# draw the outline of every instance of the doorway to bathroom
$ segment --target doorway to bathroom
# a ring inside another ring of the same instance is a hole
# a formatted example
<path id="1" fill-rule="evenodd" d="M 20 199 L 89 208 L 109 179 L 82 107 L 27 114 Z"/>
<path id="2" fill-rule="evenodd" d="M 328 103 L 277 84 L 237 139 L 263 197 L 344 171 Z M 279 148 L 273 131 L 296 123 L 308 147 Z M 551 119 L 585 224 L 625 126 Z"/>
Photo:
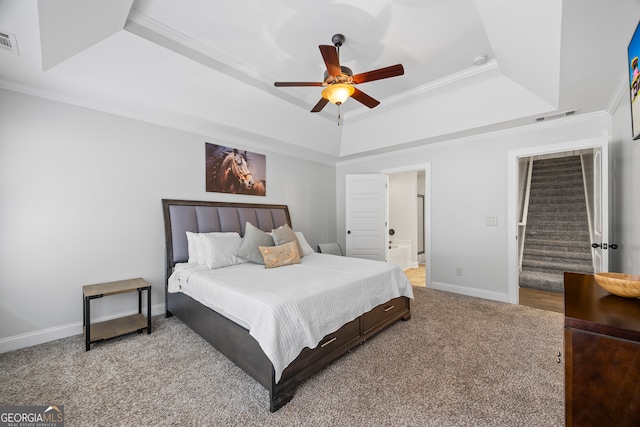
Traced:
<path id="1" fill-rule="evenodd" d="M 428 190 L 430 181 L 430 164 L 424 164 L 384 170 L 381 172 L 386 174 L 388 183 L 387 194 L 388 241 L 389 245 L 388 261 L 396 263 L 402 268 L 415 286 L 429 286 L 431 274 L 430 265 L 430 215 L 430 195 Z"/>

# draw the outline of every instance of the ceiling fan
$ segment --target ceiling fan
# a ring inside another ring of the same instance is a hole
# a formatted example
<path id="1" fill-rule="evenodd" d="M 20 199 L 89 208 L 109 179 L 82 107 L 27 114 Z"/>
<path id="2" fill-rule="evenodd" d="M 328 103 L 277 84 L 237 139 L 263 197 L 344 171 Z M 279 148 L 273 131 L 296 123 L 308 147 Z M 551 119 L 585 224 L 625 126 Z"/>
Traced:
<path id="1" fill-rule="evenodd" d="M 403 65 L 399 64 L 354 75 L 351 69 L 340 65 L 339 58 L 339 49 L 346 40 L 343 34 L 335 34 L 332 38 L 333 45 L 320 45 L 319 48 L 327 69 L 324 74 L 324 82 L 274 82 L 275 87 L 312 86 L 324 87 L 320 101 L 312 108 L 311 112 L 320 112 L 329 101 L 339 106 L 351 97 L 370 108 L 376 107 L 380 102 L 356 88 L 355 85 L 367 82 L 403 75 L 404 71 Z"/>

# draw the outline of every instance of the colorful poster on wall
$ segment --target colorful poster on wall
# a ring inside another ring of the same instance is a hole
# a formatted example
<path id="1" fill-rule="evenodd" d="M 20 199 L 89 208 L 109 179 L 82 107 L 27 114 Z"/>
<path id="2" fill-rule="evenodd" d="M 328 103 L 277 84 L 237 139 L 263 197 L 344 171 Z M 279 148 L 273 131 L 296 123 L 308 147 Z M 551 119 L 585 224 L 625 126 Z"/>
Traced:
<path id="1" fill-rule="evenodd" d="M 205 143 L 206 169 L 206 192 L 214 192 L 266 196 L 266 156 L 264 155 L 210 143 Z"/>
<path id="2" fill-rule="evenodd" d="M 640 24 L 638 24 L 627 49 L 628 54 L 629 74 L 631 111 L 632 115 L 632 133 L 633 139 L 640 139 L 640 101 L 637 105 L 638 94 L 640 90 L 640 70 L 638 62 L 639 62 L 640 50 Z"/>

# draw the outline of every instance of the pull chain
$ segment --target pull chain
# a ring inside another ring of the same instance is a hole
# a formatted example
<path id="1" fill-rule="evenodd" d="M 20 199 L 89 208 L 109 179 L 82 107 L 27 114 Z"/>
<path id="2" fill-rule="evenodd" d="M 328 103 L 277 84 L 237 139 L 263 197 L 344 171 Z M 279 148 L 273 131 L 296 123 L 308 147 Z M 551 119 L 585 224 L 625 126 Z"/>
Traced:
<path id="1" fill-rule="evenodd" d="M 338 121 L 337 126 L 340 126 L 341 120 L 341 104 L 338 104 Z M 338 62 L 339 62 L 340 55 L 340 51 L 341 43 L 336 43 Z"/>

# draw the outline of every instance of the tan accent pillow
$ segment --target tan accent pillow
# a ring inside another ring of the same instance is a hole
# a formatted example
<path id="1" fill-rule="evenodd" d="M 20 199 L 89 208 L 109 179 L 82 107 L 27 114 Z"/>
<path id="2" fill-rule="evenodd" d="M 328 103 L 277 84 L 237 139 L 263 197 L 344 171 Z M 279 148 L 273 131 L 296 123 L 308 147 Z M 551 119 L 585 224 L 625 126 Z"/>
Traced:
<path id="1" fill-rule="evenodd" d="M 288 224 L 286 224 L 276 229 L 273 229 L 271 233 L 275 245 L 280 245 L 291 242 L 295 242 L 297 247 L 298 253 L 301 259 L 304 255 L 303 248 L 302 248 L 298 239 L 294 231 L 290 228 Z"/>
<path id="2" fill-rule="evenodd" d="M 263 257 L 265 268 L 273 268 L 301 263 L 300 262 L 300 258 L 298 252 L 297 247 L 295 242 L 290 242 L 285 244 L 277 246 L 259 246 L 259 249 Z"/>

